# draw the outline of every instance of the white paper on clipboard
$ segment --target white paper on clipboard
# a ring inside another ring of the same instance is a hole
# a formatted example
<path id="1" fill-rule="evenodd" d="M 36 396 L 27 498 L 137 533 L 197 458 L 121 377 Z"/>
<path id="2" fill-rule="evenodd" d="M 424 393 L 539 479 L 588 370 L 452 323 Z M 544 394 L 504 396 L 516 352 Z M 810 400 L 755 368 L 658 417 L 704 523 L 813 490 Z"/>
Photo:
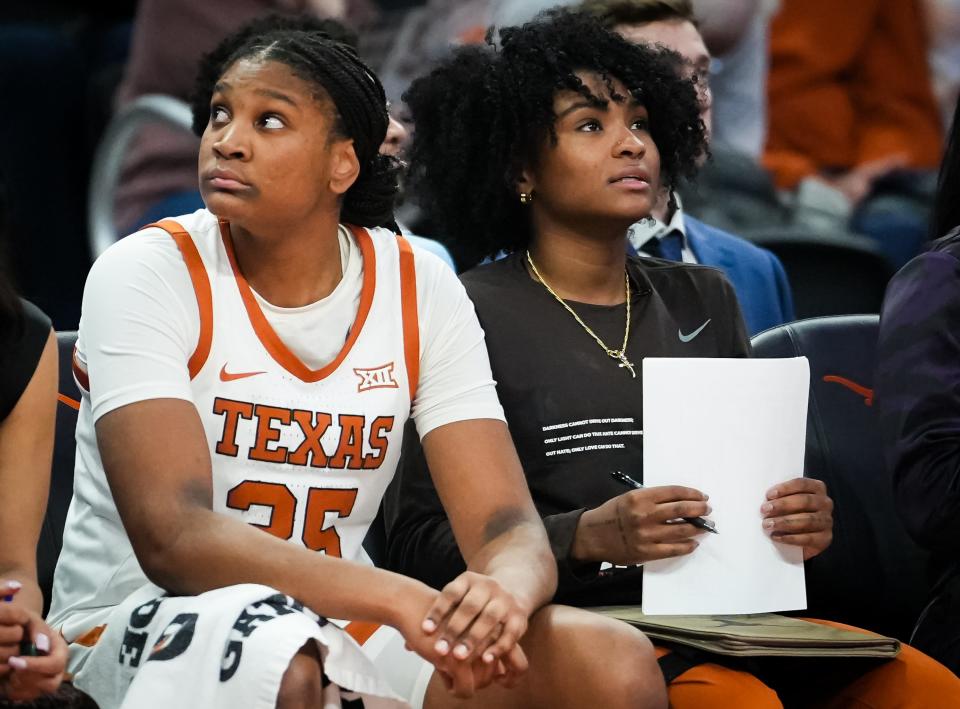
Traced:
<path id="1" fill-rule="evenodd" d="M 646 563 L 643 584 L 643 612 L 650 615 L 741 614 L 805 609 L 806 603 L 802 548 L 774 543 L 763 529 L 761 509 L 767 490 L 778 483 L 802 476 L 810 373 L 806 357 L 787 359 L 646 358 L 643 365 L 644 457 L 644 486 L 685 485 L 707 493 L 718 533 L 699 536 L 700 546 L 688 556 Z"/>

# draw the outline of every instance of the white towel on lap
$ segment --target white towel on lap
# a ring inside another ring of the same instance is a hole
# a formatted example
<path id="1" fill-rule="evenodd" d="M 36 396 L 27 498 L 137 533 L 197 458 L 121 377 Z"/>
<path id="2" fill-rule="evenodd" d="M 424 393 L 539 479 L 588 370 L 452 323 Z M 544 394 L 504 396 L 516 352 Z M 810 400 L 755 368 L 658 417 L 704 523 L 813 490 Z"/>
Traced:
<path id="1" fill-rule="evenodd" d="M 268 587 L 249 584 L 223 588 L 192 597 L 170 597 L 151 584 L 134 593 L 112 613 L 106 629 L 75 675 L 75 685 L 89 693 L 103 709 L 165 709 L 183 707 L 273 709 L 282 678 L 294 654 L 312 638 L 318 643 L 325 676 L 324 709 L 353 706 L 368 709 L 394 709 L 410 706 L 395 694 L 369 658 L 350 636 L 338 627 L 303 607 L 299 602 Z"/>

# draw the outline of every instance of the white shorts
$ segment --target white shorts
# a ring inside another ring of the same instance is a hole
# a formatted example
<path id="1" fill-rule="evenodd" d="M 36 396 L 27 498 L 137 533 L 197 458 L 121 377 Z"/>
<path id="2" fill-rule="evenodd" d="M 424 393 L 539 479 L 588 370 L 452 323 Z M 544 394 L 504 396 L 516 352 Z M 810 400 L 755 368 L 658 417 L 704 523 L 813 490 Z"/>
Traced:
<path id="1" fill-rule="evenodd" d="M 70 667 L 75 685 L 92 696 L 102 709 L 165 709 L 181 707 L 273 709 L 282 677 L 295 653 L 312 638 L 318 645 L 324 673 L 323 709 L 334 709 L 351 700 L 362 699 L 365 709 L 396 709 L 402 707 L 420 708 L 434 667 L 406 648 L 402 636 L 391 627 L 333 621 L 321 618 L 295 600 L 268 587 L 250 584 L 233 586 L 195 596 L 171 597 L 149 583 L 113 609 L 102 633 L 91 648 L 72 643 Z"/>

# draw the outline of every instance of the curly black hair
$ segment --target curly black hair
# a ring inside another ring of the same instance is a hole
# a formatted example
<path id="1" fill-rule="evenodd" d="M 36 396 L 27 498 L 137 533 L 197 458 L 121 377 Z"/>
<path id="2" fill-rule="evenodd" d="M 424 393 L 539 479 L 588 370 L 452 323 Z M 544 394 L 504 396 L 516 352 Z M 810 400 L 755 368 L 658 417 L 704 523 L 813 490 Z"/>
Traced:
<path id="1" fill-rule="evenodd" d="M 682 76 L 680 57 L 671 51 L 635 45 L 604 28 L 597 19 L 585 13 L 567 10 L 550 10 L 523 26 L 500 29 L 498 48 L 489 32 L 485 46 L 460 48 L 427 75 L 416 80 L 404 95 L 415 125 L 408 175 L 422 209 L 437 227 L 437 235 L 450 249 L 458 264 L 468 267 L 500 252 L 525 249 L 532 232 L 526 210 L 519 204 L 516 184 L 524 167 L 537 164 L 538 155 L 547 141 L 556 145 L 554 98 L 559 91 L 575 91 L 592 101 L 599 101 L 577 77 L 576 71 L 594 72 L 605 81 L 613 98 L 612 82 L 618 79 L 649 112 L 651 135 L 661 154 L 661 184 L 671 190 L 681 178 L 692 178 L 707 148 L 697 92 L 692 82 Z"/>
<path id="2" fill-rule="evenodd" d="M 320 94 L 329 98 L 336 112 L 333 130 L 337 136 L 353 139 L 360 166 L 360 175 L 344 196 L 341 208 L 341 221 L 365 227 L 383 226 L 397 231 L 393 208 L 398 189 L 400 167 L 396 159 L 379 153 L 389 122 L 385 94 L 379 79 L 359 58 L 356 51 L 356 34 L 333 20 L 319 20 L 301 16 L 271 15 L 251 21 L 224 39 L 201 60 L 190 100 L 193 132 L 201 136 L 209 121 L 211 99 L 216 82 L 236 61 L 249 58 L 284 63 L 298 77 L 320 89 Z"/>

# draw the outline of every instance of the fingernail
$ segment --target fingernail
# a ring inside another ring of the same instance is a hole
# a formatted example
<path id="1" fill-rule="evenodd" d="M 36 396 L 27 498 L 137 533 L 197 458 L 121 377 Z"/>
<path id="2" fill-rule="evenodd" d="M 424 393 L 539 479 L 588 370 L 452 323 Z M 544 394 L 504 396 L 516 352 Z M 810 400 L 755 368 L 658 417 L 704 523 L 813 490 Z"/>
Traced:
<path id="1" fill-rule="evenodd" d="M 771 519 L 765 519 L 763 522 L 763 527 L 768 530 L 773 528 L 774 526 L 774 521 Z"/>
<path id="2" fill-rule="evenodd" d="M 458 644 L 455 648 L 453 653 L 456 658 L 461 659 L 465 659 L 469 654 L 469 650 L 467 646 L 463 644 Z"/>
<path id="3" fill-rule="evenodd" d="M 773 487 L 768 491 L 766 495 L 768 499 L 772 499 L 779 496 L 778 487 Z"/>
<path id="4" fill-rule="evenodd" d="M 488 652 L 483 655 L 483 661 L 488 664 L 492 663 L 495 659 L 495 656 L 491 653 Z"/>
<path id="5" fill-rule="evenodd" d="M 761 507 L 761 511 L 764 513 L 767 513 L 773 510 L 773 506 L 772 503 L 766 502 L 768 503 L 764 503 Z"/>
<path id="6" fill-rule="evenodd" d="M 36 636 L 35 640 L 35 644 L 38 650 L 44 653 L 49 653 L 50 649 L 50 638 L 45 634 L 41 633 Z"/>
<path id="7" fill-rule="evenodd" d="M 17 670 L 23 670 L 27 668 L 27 664 L 26 660 L 20 657 L 15 656 L 9 658 L 7 662 L 9 666 Z"/>
<path id="8" fill-rule="evenodd" d="M 712 507 L 709 505 L 708 504 L 706 511 L 706 515 L 710 515 L 712 512 Z"/>
<path id="9" fill-rule="evenodd" d="M 444 656 L 449 652 L 449 644 L 446 640 L 440 639 L 435 645 L 435 651 Z"/>
<path id="10" fill-rule="evenodd" d="M 437 627 L 436 623 L 432 619 L 428 618 L 423 621 L 422 625 L 422 629 L 427 633 L 431 633 L 435 631 Z"/>

